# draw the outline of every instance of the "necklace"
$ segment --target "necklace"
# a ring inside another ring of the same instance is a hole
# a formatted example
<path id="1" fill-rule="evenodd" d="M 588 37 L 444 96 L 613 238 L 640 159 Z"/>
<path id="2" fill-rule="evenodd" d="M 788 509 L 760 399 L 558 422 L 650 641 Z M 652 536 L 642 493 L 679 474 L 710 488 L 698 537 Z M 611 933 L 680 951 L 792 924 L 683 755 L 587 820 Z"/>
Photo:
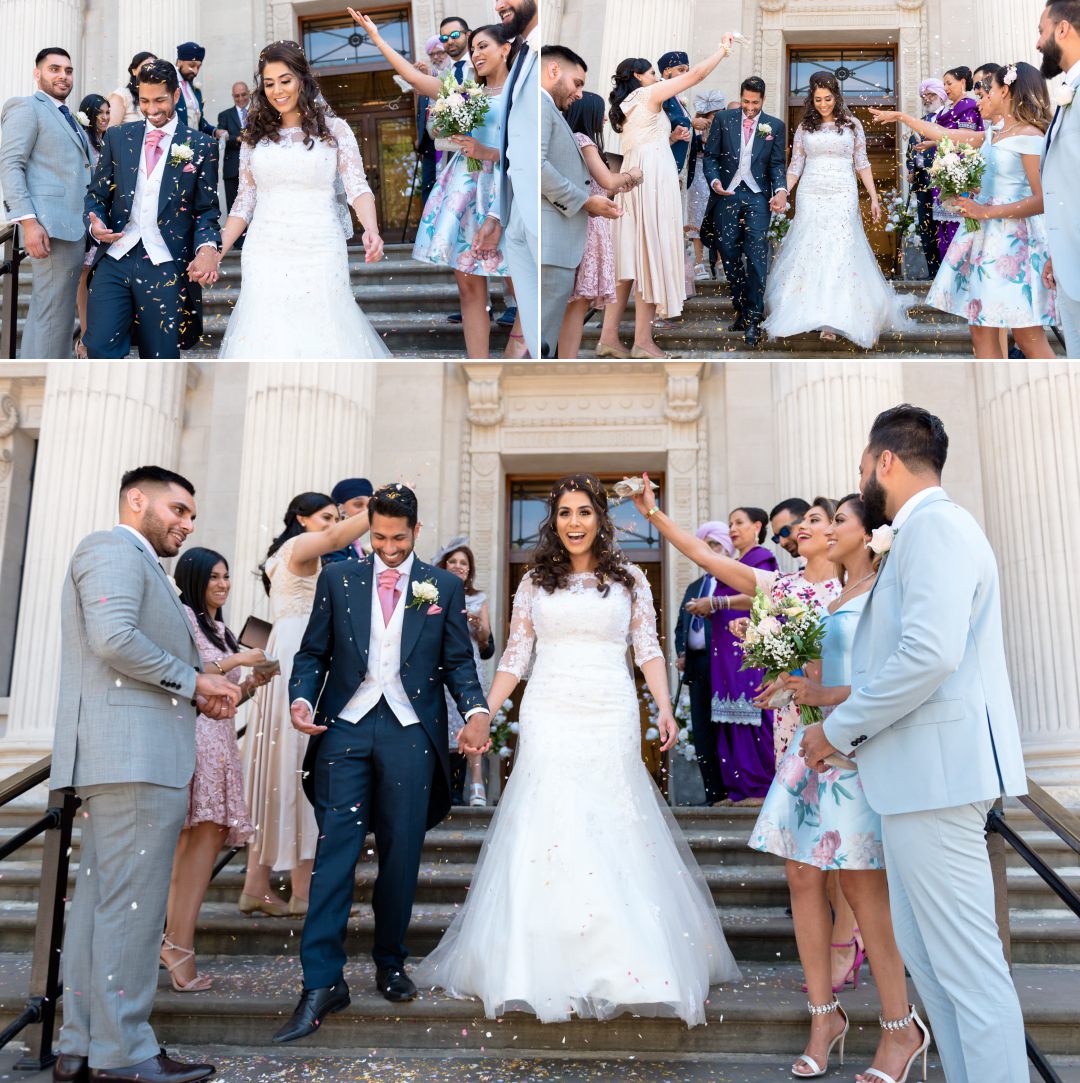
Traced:
<path id="1" fill-rule="evenodd" d="M 1004 139 L 1008 134 L 1010 132 L 1023 125 L 1023 122 L 1017 121 L 1011 125 L 1004 129 L 997 137 L 998 140 Z"/>
<path id="2" fill-rule="evenodd" d="M 837 597 L 837 602 L 856 587 L 877 575 L 877 572 L 872 570 L 871 572 L 846 588 Z"/>

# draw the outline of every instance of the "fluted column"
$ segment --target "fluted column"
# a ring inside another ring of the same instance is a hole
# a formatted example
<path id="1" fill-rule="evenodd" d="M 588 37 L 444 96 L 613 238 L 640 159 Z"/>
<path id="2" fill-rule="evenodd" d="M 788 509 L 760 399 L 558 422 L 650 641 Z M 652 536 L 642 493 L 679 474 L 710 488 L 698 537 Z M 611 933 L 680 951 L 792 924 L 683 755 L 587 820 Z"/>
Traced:
<path id="1" fill-rule="evenodd" d="M 118 0 L 117 20 L 115 27 L 117 33 L 120 71 L 124 72 L 133 55 L 138 52 L 149 50 L 162 59 L 175 62 L 177 45 L 192 40 L 199 41 L 201 25 L 200 13 L 201 5 L 197 0 L 174 0 L 161 4 L 147 4 L 139 0 Z"/>
<path id="2" fill-rule="evenodd" d="M 364 474 L 371 461 L 371 423 L 375 386 L 375 364 L 369 363 L 266 362 L 249 364 L 243 446 L 238 487 L 237 530 L 232 571 L 233 592 L 227 610 L 232 627 L 239 629 L 249 614 L 269 617 L 265 593 L 256 573 L 273 538 L 281 531 L 283 515 L 291 498 L 303 491 L 328 491 L 340 479 Z M 412 418 L 404 424 L 428 424 L 439 419 Z M 403 418 L 408 419 L 408 403 L 398 403 Z"/>
<path id="3" fill-rule="evenodd" d="M 1080 636 L 1074 615 L 1080 611 L 1080 578 L 1073 574 L 1074 550 L 1070 521 L 1080 487 L 1080 439 L 1075 420 L 1080 407 L 1080 368 L 1067 362 L 1027 362 L 1023 364 L 976 365 L 976 375 L 987 530 L 1000 566 L 1008 663 L 1029 773 L 1040 785 L 1064 789 L 1063 799 L 1080 802 L 1080 716 L 1074 708 L 1080 701 Z"/>
<path id="4" fill-rule="evenodd" d="M 0 0 L 0 104 L 11 97 L 32 94 L 36 90 L 33 79 L 34 58 L 41 47 L 58 46 L 67 50 L 74 60 L 76 87 L 73 93 L 77 100 L 80 76 L 82 29 L 82 0 Z"/>
<path id="5" fill-rule="evenodd" d="M 819 494 L 837 499 L 857 488 L 859 462 L 871 424 L 880 411 L 903 401 L 900 363 L 894 362 L 851 363 L 800 363 L 773 367 L 773 394 L 776 410 L 780 471 L 779 499 L 796 496 L 811 500 Z"/>
<path id="6" fill-rule="evenodd" d="M 544 41 L 552 44 L 561 43 L 561 35 L 564 0 L 544 0 L 542 16 L 542 25 Z"/>
<path id="7" fill-rule="evenodd" d="M 59 666 L 60 596 L 66 567 L 77 542 L 91 531 L 110 527 L 116 522 L 119 482 L 124 471 L 149 462 L 173 468 L 176 464 L 186 382 L 186 365 L 133 362 L 93 365 L 54 362 L 48 367 L 27 544 L 12 677 L 11 708 L 6 734 L 0 741 L 0 775 L 18 769 L 49 750 L 52 741 Z"/>
<path id="8" fill-rule="evenodd" d="M 1007 64 L 1022 60 L 1039 65 L 1035 45 L 1040 16 L 1045 7 L 1045 0 L 996 0 L 980 4 L 978 13 L 974 18 L 977 34 L 978 56 L 974 63 L 989 62 Z"/>

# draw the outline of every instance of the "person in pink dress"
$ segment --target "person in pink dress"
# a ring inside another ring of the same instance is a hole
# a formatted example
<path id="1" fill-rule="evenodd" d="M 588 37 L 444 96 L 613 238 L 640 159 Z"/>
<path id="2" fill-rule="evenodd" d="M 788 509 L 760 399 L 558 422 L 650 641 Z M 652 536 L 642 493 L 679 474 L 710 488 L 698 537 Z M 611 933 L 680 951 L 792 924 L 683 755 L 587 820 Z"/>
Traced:
<path id="1" fill-rule="evenodd" d="M 211 978 L 197 973 L 194 949 L 195 924 L 221 847 L 242 845 L 254 832 L 245 798 L 241 765 L 233 718 L 216 720 L 200 712 L 196 722 L 196 758 L 194 774 L 189 785 L 189 809 L 176 849 L 168 900 L 166 930 L 161 949 L 161 962 L 168 969 L 173 987 L 177 992 L 202 992 L 212 988 Z M 242 688 L 241 704 L 249 698 L 256 688 L 271 681 L 273 673 L 262 650 L 244 650 L 222 619 L 222 609 L 230 590 L 229 568 L 225 558 L 211 550 L 199 547 L 186 551 L 177 562 L 174 578 L 205 670 L 220 672 Z M 245 680 L 240 680 L 241 667 L 257 667 Z"/>
<path id="2" fill-rule="evenodd" d="M 585 320 L 590 309 L 601 309 L 616 300 L 615 255 L 610 220 L 600 217 L 589 217 L 587 227 L 585 252 L 577 271 L 573 290 L 559 336 L 559 358 L 578 358 Z M 627 191 L 641 182 L 642 172 L 637 167 L 625 173 L 614 173 L 608 169 L 603 154 L 603 131 L 605 116 L 605 103 L 602 96 L 585 91 L 581 99 L 573 102 L 567 111 L 566 118 L 580 148 L 590 174 L 590 195 L 609 196 L 622 191 Z"/>

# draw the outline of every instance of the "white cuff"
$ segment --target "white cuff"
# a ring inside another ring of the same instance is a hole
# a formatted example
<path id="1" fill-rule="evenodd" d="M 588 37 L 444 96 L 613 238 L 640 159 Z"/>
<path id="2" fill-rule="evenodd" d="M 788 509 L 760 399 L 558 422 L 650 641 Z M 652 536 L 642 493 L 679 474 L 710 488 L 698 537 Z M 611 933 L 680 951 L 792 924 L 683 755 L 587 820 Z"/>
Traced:
<path id="1" fill-rule="evenodd" d="M 219 251 L 219 246 L 213 242 L 204 242 L 196 247 L 196 255 L 203 247 L 212 247 L 215 251 Z"/>
<path id="2" fill-rule="evenodd" d="M 299 698 L 291 702 L 305 704 L 308 708 L 310 714 L 314 717 L 314 709 L 312 705 L 309 701 L 304 698 Z"/>
<path id="3" fill-rule="evenodd" d="M 488 713 L 487 708 L 485 707 L 475 707 L 465 713 L 463 717 L 467 721 L 474 715 L 480 713 Z"/>
<path id="4" fill-rule="evenodd" d="M 9 219 L 9 222 L 36 221 L 36 214 L 30 214 L 22 216 Z"/>

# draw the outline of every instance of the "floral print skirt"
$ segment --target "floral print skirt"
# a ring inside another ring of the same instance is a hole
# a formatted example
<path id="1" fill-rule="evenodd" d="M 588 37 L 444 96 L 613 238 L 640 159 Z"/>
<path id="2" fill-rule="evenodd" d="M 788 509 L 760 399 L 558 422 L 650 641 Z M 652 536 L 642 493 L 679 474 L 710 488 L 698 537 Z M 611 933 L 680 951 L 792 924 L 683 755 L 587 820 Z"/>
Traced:
<path id="1" fill-rule="evenodd" d="M 832 768 L 820 774 L 809 768 L 799 754 L 803 726 L 799 726 L 781 761 L 750 838 L 750 848 L 822 869 L 879 870 L 885 868 L 880 817 L 868 805 L 857 769 Z"/>
<path id="2" fill-rule="evenodd" d="M 1055 294 L 1043 285 L 1042 274 L 1049 256 L 1045 217 L 1037 215 L 1026 219 L 994 219 L 981 221 L 979 231 L 969 232 L 962 226 L 957 230 L 928 296 L 927 305 L 964 318 L 970 325 L 1002 328 L 1053 327 L 1057 321 Z"/>

